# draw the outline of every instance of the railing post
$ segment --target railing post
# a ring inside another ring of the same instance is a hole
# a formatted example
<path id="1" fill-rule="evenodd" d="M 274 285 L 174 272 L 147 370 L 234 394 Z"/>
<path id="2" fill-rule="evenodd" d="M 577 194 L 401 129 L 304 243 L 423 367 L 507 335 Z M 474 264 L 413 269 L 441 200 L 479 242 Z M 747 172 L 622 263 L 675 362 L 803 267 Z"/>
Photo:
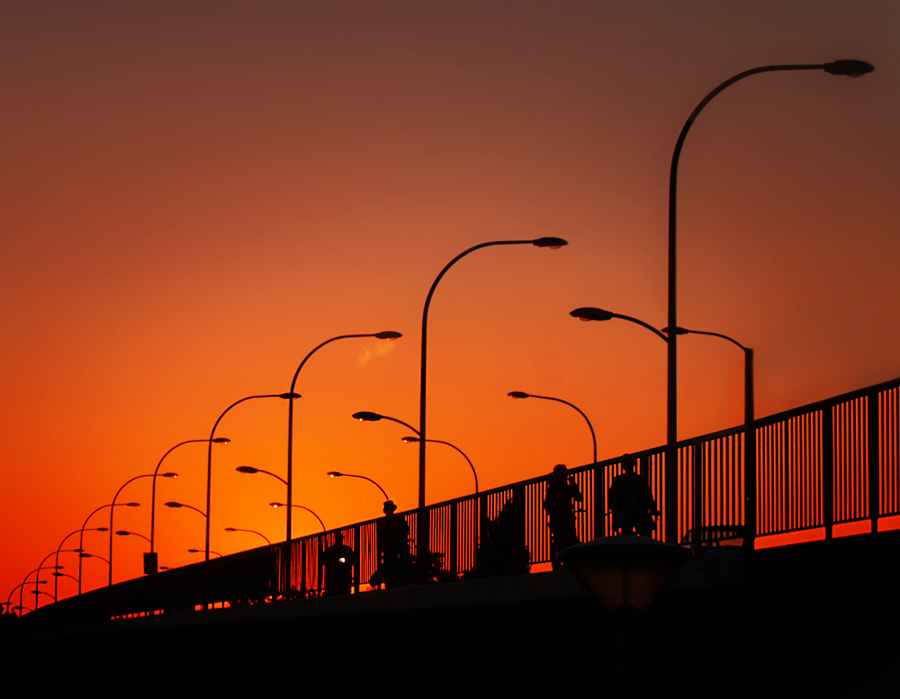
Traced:
<path id="1" fill-rule="evenodd" d="M 703 485 L 702 472 L 703 464 L 702 443 L 695 443 L 692 447 L 692 479 L 693 483 L 692 494 L 692 521 L 691 526 L 693 533 L 691 538 L 692 546 L 697 548 L 698 544 L 698 536 L 702 544 L 703 496 Z"/>
<path id="2" fill-rule="evenodd" d="M 822 521 L 825 528 L 825 540 L 830 540 L 833 536 L 834 510 L 834 450 L 833 427 L 833 405 L 828 403 L 822 410 L 822 501 Z"/>
<path id="3" fill-rule="evenodd" d="M 878 531 L 878 522 L 880 514 L 879 491 L 880 482 L 879 477 L 880 470 L 879 449 L 879 392 L 872 392 L 867 398 L 868 466 L 868 509 L 871 522 L 871 529 L 873 533 Z"/>
<path id="4" fill-rule="evenodd" d="M 458 564 L 458 509 L 461 503 L 457 502 L 452 505 L 450 509 L 450 520 L 449 545 L 450 549 L 449 572 L 456 576 L 458 572 L 457 568 Z"/>
<path id="5" fill-rule="evenodd" d="M 594 494 L 593 498 L 594 506 L 594 527 L 593 538 L 600 538 L 606 536 L 605 478 L 605 469 L 597 464 L 594 464 L 592 468 L 594 476 Z"/>
<path id="6" fill-rule="evenodd" d="M 744 543 L 745 548 L 753 549 L 757 530 L 757 490 L 756 467 L 756 429 L 754 421 L 745 425 L 744 441 L 744 526 L 745 530 Z"/>

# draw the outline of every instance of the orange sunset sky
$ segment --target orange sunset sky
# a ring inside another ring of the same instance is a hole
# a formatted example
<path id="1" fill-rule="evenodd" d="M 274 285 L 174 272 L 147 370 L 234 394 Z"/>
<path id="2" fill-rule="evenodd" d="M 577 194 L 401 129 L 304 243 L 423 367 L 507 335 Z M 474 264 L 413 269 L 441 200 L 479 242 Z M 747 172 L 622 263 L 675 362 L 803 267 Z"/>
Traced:
<path id="1" fill-rule="evenodd" d="M 425 294 L 442 267 L 464 249 L 484 241 L 562 236 L 570 245 L 554 252 L 523 246 L 479 250 L 456 265 L 439 285 L 429 313 L 429 437 L 458 444 L 475 462 L 482 490 L 591 461 L 591 438 L 581 417 L 561 404 L 507 398 L 512 389 L 558 397 L 580 406 L 596 427 L 600 460 L 665 442 L 665 346 L 647 331 L 626 322 L 578 323 L 567 314 L 578 306 L 599 306 L 661 326 L 666 322 L 667 187 L 670 156 L 682 124 L 699 100 L 722 80 L 754 66 L 860 58 L 877 68 L 859 80 L 812 72 L 757 75 L 723 92 L 700 116 L 685 144 L 679 179 L 679 324 L 727 334 L 756 349 L 758 417 L 900 376 L 900 168 L 900 5 L 884 1 L 454 1 L 6 0 L 0 4 L 0 134 L 0 292 L 3 304 L 0 374 L 0 596 L 5 596 L 129 478 L 151 472 L 164 453 L 180 441 L 206 438 L 220 412 L 245 395 L 287 392 L 296 366 L 313 347 L 335 335 L 397 330 L 400 341 L 346 340 L 326 346 L 307 363 L 297 385 L 294 501 L 314 509 L 329 528 L 377 517 L 383 500 L 371 483 L 326 478 L 328 469 L 363 474 L 378 480 L 402 511 L 416 506 L 416 452 L 397 423 L 357 423 L 350 414 L 366 409 L 417 423 L 420 325 Z M 259 400 L 232 409 L 216 432 L 234 441 L 214 451 L 212 548 L 224 555 L 260 545 L 259 536 L 222 531 L 229 525 L 283 538 L 283 485 L 271 478 L 234 472 L 242 464 L 285 474 L 287 409 L 281 401 Z M 680 438 L 731 427 L 742 422 L 743 355 L 734 347 L 711 337 L 680 340 Z M 200 559 L 186 550 L 204 546 L 204 521 L 196 511 L 157 509 L 159 564 L 178 567 Z M 163 466 L 180 477 L 158 482 L 159 498 L 205 507 L 206 445 L 191 444 L 174 451 Z M 430 446 L 427 499 L 436 502 L 472 492 L 472 472 L 453 449 Z M 149 535 L 149 478 L 129 484 L 119 499 L 142 507 L 117 510 L 115 527 Z M 138 576 L 145 540 L 116 537 L 115 580 Z M 108 568 L 97 559 L 84 561 L 85 590 L 105 584 Z M 107 557 L 106 534 L 86 534 L 86 550 Z M 315 518 L 297 510 L 294 535 L 316 531 Z M 60 561 L 74 574 L 78 560 L 69 552 Z M 76 584 L 64 577 L 59 590 L 68 597 Z"/>

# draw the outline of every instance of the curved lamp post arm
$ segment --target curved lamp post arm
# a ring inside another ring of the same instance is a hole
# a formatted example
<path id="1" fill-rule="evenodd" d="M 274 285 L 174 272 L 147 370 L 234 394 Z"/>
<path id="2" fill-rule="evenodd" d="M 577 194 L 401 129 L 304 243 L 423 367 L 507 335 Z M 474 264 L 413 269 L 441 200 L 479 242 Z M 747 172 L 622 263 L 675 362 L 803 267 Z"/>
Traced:
<path id="1" fill-rule="evenodd" d="M 437 443 L 449 446 L 462 455 L 469 465 L 474 477 L 475 485 L 475 495 L 479 494 L 479 485 L 477 473 L 473 464 L 469 457 L 457 446 L 447 441 L 432 439 L 428 439 L 427 442 L 432 443 Z M 407 437 L 402 439 L 407 442 L 420 441 L 419 439 Z"/>
<path id="2" fill-rule="evenodd" d="M 83 552 L 83 534 L 87 529 L 87 525 L 91 517 L 99 511 L 108 507 L 113 507 L 113 504 L 107 504 L 99 507 L 89 514 L 85 520 L 80 531 L 79 544 L 79 548 L 78 550 Z M 78 585 L 78 595 L 80 595 L 82 591 L 82 562 L 83 556 L 79 556 Z M 136 506 L 136 503 L 128 503 L 127 506 Z M 99 531 L 106 531 L 106 528 L 100 528 Z"/>
<path id="3" fill-rule="evenodd" d="M 744 416 L 745 426 L 749 428 L 755 420 L 754 359 L 754 350 L 744 345 L 733 338 L 724 334 L 713 332 L 696 330 L 676 327 L 676 335 L 682 335 L 689 334 L 704 335 L 721 338 L 735 345 L 744 352 Z M 662 331 L 667 332 L 668 328 Z"/>
<path id="4" fill-rule="evenodd" d="M 112 501 L 110 508 L 109 541 L 109 580 L 108 585 L 112 586 L 113 564 L 112 566 L 113 556 L 113 536 L 114 530 L 113 521 L 117 497 L 127 485 L 136 480 L 147 477 L 155 479 L 155 474 L 143 474 L 134 477 L 125 482 L 118 490 Z"/>
<path id="5" fill-rule="evenodd" d="M 595 431 L 589 418 L 580 408 L 568 401 L 558 398 L 514 391 L 509 393 L 508 395 L 515 398 L 522 397 L 529 397 L 558 402 L 566 405 L 577 411 L 582 417 L 588 425 L 592 437 L 593 449 L 593 463 L 597 463 L 597 441 Z"/>
<path id="6" fill-rule="evenodd" d="M 177 444 L 168 450 L 162 457 L 158 463 L 153 475 L 151 502 L 150 550 L 150 554 L 155 551 L 154 545 L 155 541 L 155 505 L 156 483 L 157 476 L 163 462 L 170 453 L 181 446 L 192 443 L 203 443 L 207 442 L 216 443 L 227 443 L 231 441 L 227 438 L 217 438 L 212 440 L 204 439 L 196 439 L 186 440 Z"/>

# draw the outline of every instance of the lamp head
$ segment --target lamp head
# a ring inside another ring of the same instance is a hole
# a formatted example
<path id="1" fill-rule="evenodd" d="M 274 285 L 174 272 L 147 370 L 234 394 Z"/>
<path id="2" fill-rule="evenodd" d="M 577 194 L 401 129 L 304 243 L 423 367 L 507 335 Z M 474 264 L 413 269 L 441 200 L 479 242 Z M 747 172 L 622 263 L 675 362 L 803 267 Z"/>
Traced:
<path id="1" fill-rule="evenodd" d="M 236 532 L 237 530 L 235 528 L 231 527 L 226 527 L 224 530 L 228 532 Z"/>
<path id="2" fill-rule="evenodd" d="M 236 467 L 236 471 L 241 473 L 252 474 L 260 472 L 256 468 L 249 466 L 240 466 Z"/>
<path id="3" fill-rule="evenodd" d="M 275 509 L 285 506 L 285 503 L 273 502 L 268 504 Z"/>
<path id="4" fill-rule="evenodd" d="M 170 472 L 166 473 L 160 474 L 160 477 L 167 478 L 177 478 L 178 474 L 173 472 Z"/>
<path id="5" fill-rule="evenodd" d="M 120 530 L 115 532 L 116 535 L 121 536 L 127 536 L 131 534 L 131 532 L 124 530 Z"/>
<path id="6" fill-rule="evenodd" d="M 401 333 L 393 331 L 381 331 L 383 332 L 376 333 L 375 336 L 378 339 L 382 339 L 393 340 L 398 339 L 402 337 Z"/>
<path id="7" fill-rule="evenodd" d="M 382 419 L 382 415 L 375 413 L 366 411 L 362 411 L 353 414 L 352 417 L 358 420 L 363 421 L 378 421 Z"/>
<path id="8" fill-rule="evenodd" d="M 226 438 L 222 437 L 223 438 L 215 438 L 211 441 L 214 443 L 221 444 L 226 444 L 231 442 L 230 438 Z"/>
<path id="9" fill-rule="evenodd" d="M 690 330 L 679 326 L 680 327 L 676 327 L 676 335 L 684 335 L 692 333 Z M 669 335 L 669 328 L 665 327 L 660 329 L 662 333 Z"/>
<path id="10" fill-rule="evenodd" d="M 166 507 L 175 508 L 181 508 L 184 506 L 180 503 L 176 502 L 172 501 L 173 502 L 168 502 L 164 503 Z"/>
<path id="11" fill-rule="evenodd" d="M 292 400 L 301 398 L 301 394 L 295 393 L 290 392 L 277 395 L 279 398 L 287 400 Z"/>
<path id="12" fill-rule="evenodd" d="M 531 397 L 530 394 L 520 391 L 513 391 L 506 394 L 510 397 L 516 399 L 523 399 Z"/>
<path id="13" fill-rule="evenodd" d="M 875 69 L 873 65 L 865 61 L 853 59 L 843 59 L 828 63 L 823 66 L 823 70 L 828 73 L 834 75 L 842 75 L 855 78 L 872 72 Z"/>
<path id="14" fill-rule="evenodd" d="M 593 320 L 600 321 L 606 321 L 611 319 L 615 316 L 612 312 L 597 308 L 591 307 L 581 307 L 570 312 L 570 315 L 575 318 L 585 321 L 589 321 Z"/>
<path id="15" fill-rule="evenodd" d="M 543 248 L 558 249 L 568 244 L 568 242 L 562 238 L 552 237 L 543 237 L 532 241 L 531 241 L 534 246 Z"/>
<path id="16" fill-rule="evenodd" d="M 332 478 L 337 477 L 342 477 L 344 474 L 340 472 L 334 471 L 330 471 L 326 473 L 328 474 L 327 475 Z"/>
<path id="17" fill-rule="evenodd" d="M 402 441 L 406 443 L 418 443 L 421 441 L 420 438 L 412 436 L 407 436 L 402 438 Z"/>

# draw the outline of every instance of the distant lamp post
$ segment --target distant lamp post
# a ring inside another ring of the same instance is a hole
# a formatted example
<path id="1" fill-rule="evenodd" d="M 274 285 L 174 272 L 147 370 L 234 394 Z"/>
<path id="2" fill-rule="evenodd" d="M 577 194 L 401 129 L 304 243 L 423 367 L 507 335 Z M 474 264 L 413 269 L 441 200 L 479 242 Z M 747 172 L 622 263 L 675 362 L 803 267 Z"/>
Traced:
<path id="1" fill-rule="evenodd" d="M 288 392 L 290 393 L 254 395 L 245 397 L 236 401 L 223 411 L 214 424 L 209 438 L 208 459 L 207 484 L 206 511 L 204 515 L 206 518 L 206 534 L 205 532 L 207 556 L 205 560 L 209 560 L 210 534 L 211 490 L 212 458 L 212 446 L 215 441 L 215 432 L 218 425 L 227 413 L 233 408 L 242 403 L 250 400 L 266 398 L 277 398 L 290 401 L 290 402 L 301 397 L 298 393 Z"/>
<path id="2" fill-rule="evenodd" d="M 83 552 L 84 547 L 83 540 L 84 532 L 93 530 L 87 528 L 87 524 L 92 517 L 101 510 L 110 507 L 122 506 L 131 507 L 138 507 L 140 503 L 133 502 L 129 503 L 120 503 L 103 505 L 94 510 L 86 519 L 80 531 L 79 543 L 78 550 Z M 82 558 L 91 557 L 82 554 L 79 559 L 78 581 L 79 579 L 78 592 L 79 596 L 82 591 Z M 105 527 L 97 531 L 112 531 Z"/>
<path id="3" fill-rule="evenodd" d="M 453 444 L 442 440 L 429 439 L 427 442 L 432 443 L 436 443 L 446 445 L 454 449 L 461 454 L 468 464 L 473 474 L 475 485 L 475 495 L 479 494 L 479 486 L 477 473 L 473 464 L 469 458 L 460 448 Z M 406 443 L 420 443 L 420 438 L 408 436 L 402 438 L 402 441 Z"/>
<path id="4" fill-rule="evenodd" d="M 291 504 L 289 508 L 295 508 L 305 510 L 314 516 L 318 521 L 324 533 L 327 530 L 324 523 L 317 513 L 308 507 L 297 504 Z M 286 503 L 276 502 L 268 503 L 273 509 L 277 509 L 281 507 L 288 507 Z"/>
<path id="5" fill-rule="evenodd" d="M 105 527 L 86 529 L 83 526 L 82 529 L 73 531 L 61 541 L 56 552 L 55 565 L 59 566 L 59 553 L 63 552 L 62 547 L 68 539 L 76 534 L 81 533 L 83 537 L 83 531 L 108 531 L 108 528 Z M 58 577 L 54 582 L 54 600 L 58 600 Z M 66 550 L 68 551 L 81 552 L 81 548 L 77 549 Z M 68 576 L 71 577 L 80 583 L 79 579 L 72 576 Z"/>
<path id="6" fill-rule="evenodd" d="M 259 536 L 265 540 L 267 544 L 271 546 L 272 542 L 263 534 L 255 530 L 245 529 L 230 527 L 226 527 L 223 531 L 230 532 L 240 532 L 251 533 Z"/>
<path id="7" fill-rule="evenodd" d="M 109 539 L 109 559 L 110 563 L 109 570 L 109 580 L 108 585 L 112 586 L 113 568 L 112 562 L 113 560 L 113 532 L 115 531 L 113 522 L 116 502 L 119 495 L 125 487 L 132 482 L 139 479 L 148 477 L 153 478 L 155 483 L 156 473 L 152 474 L 144 474 L 131 478 L 122 485 L 116 493 L 112 501 L 112 506 L 110 510 Z M 176 478 L 178 474 L 170 472 L 171 473 L 160 474 L 165 478 Z"/>
<path id="8" fill-rule="evenodd" d="M 695 334 L 721 338 L 733 344 L 744 352 L 744 426 L 745 430 L 744 447 L 744 501 L 745 545 L 752 549 L 756 528 L 756 443 L 753 425 L 755 419 L 754 358 L 754 351 L 731 337 L 720 333 L 694 330 L 679 327 L 675 329 L 677 335 Z M 661 329 L 668 334 L 668 328 Z"/>
<path id="9" fill-rule="evenodd" d="M 717 86 L 698 103 L 684 124 L 676 142 L 671 163 L 669 185 L 668 244 L 668 328 L 678 328 L 677 315 L 677 181 L 680 156 L 687 134 L 702 110 L 711 100 L 728 87 L 745 78 L 762 73 L 780 71 L 824 70 L 828 74 L 859 77 L 873 71 L 875 67 L 864 61 L 853 59 L 844 59 L 822 64 L 789 64 L 758 67 L 737 74 Z M 677 429 L 677 333 L 672 333 L 668 343 L 667 364 L 667 439 L 665 469 L 666 490 L 664 500 L 666 541 L 676 543 L 678 538 Z"/>
<path id="10" fill-rule="evenodd" d="M 287 503 L 288 507 L 286 519 L 286 541 L 290 541 L 292 537 L 292 506 L 293 462 L 293 401 L 290 401 L 289 408 L 287 467 Z M 302 361 L 294 373 L 290 388 L 290 393 L 294 393 L 299 374 L 310 357 L 327 344 L 339 340 L 357 338 L 373 338 L 387 340 L 395 340 L 402 337 L 401 333 L 394 331 L 382 331 L 377 333 L 340 335 L 329 339 L 323 342 L 310 351 Z M 288 547 L 286 555 L 290 556 L 290 551 Z"/>
<path id="11" fill-rule="evenodd" d="M 485 242 L 471 247 L 454 257 L 441 271 L 432 284 L 426 297 L 422 317 L 420 376 L 420 386 L 419 427 L 417 434 L 422 440 L 419 445 L 418 508 L 416 540 L 421 554 L 426 553 L 428 538 L 428 520 L 425 508 L 426 461 L 427 369 L 428 314 L 432 299 L 438 284 L 450 268 L 462 258 L 479 249 L 494 246 L 519 245 L 532 245 L 540 248 L 557 249 L 569 244 L 565 239 L 553 237 L 545 237 L 531 240 L 509 240 Z"/>
<path id="12" fill-rule="evenodd" d="M 151 502 L 150 550 L 149 552 L 144 554 L 144 574 L 155 574 L 158 570 L 158 562 L 157 555 L 155 551 L 155 511 L 156 479 L 163 462 L 170 453 L 179 447 L 187 444 L 194 443 L 226 444 L 230 443 L 230 439 L 223 437 L 211 439 L 198 439 L 186 440 L 177 444 L 168 450 L 162 457 L 158 463 L 153 475 Z"/>
<path id="13" fill-rule="evenodd" d="M 575 405 L 562 399 L 546 396 L 531 394 L 520 391 L 512 391 L 507 394 L 510 398 L 519 399 L 533 398 L 558 402 L 566 405 L 572 408 L 578 412 L 586 422 L 589 428 L 591 434 L 593 446 L 593 459 L 592 463 L 597 463 L 597 442 L 595 432 L 591 422 L 585 413 Z"/>

